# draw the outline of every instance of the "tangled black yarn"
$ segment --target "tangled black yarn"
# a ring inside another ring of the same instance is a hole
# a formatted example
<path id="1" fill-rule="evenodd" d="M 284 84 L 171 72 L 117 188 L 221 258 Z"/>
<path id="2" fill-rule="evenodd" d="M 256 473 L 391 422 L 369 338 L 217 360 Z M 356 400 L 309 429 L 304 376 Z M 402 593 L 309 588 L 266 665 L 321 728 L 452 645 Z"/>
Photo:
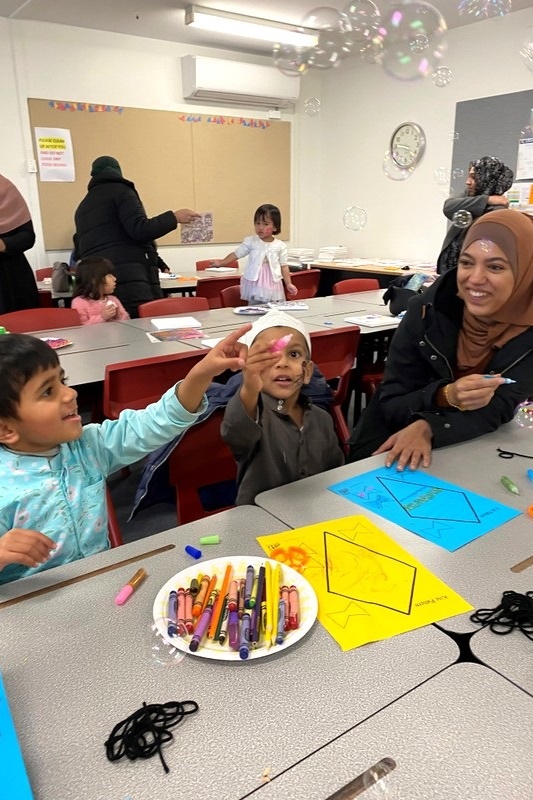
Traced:
<path id="1" fill-rule="evenodd" d="M 144 702 L 142 707 L 127 718 L 116 725 L 105 743 L 106 754 L 109 761 L 117 761 L 125 756 L 132 761 L 138 758 L 146 759 L 158 754 L 166 774 L 169 770 L 162 753 L 161 746 L 174 739 L 169 729 L 179 724 L 185 715 L 195 713 L 199 707 L 195 701 L 185 701 L 181 703 L 176 701 L 172 701 L 162 704 L 148 704 Z"/>
<path id="2" fill-rule="evenodd" d="M 522 594 L 512 591 L 504 591 L 501 602 L 495 609 L 479 609 L 470 616 L 471 621 L 489 627 L 492 632 L 501 635 L 506 635 L 518 628 L 527 638 L 533 640 L 533 590 Z"/>

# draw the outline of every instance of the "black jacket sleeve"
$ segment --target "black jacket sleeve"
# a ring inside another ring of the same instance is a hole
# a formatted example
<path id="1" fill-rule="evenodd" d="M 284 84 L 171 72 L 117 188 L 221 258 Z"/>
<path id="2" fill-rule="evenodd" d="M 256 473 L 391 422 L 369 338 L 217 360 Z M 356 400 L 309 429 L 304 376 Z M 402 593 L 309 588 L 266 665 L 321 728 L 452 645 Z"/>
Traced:
<path id="1" fill-rule="evenodd" d="M 18 255 L 32 248 L 35 242 L 35 233 L 31 220 L 5 234 L 0 235 L 0 237 L 4 242 L 6 248 L 5 255 Z"/>
<path id="2" fill-rule="evenodd" d="M 176 217 L 172 211 L 168 211 L 149 219 L 136 192 L 125 185 L 117 197 L 117 209 L 119 220 L 127 234 L 132 240 L 142 244 L 150 242 L 163 236 L 176 229 L 178 224 Z"/>

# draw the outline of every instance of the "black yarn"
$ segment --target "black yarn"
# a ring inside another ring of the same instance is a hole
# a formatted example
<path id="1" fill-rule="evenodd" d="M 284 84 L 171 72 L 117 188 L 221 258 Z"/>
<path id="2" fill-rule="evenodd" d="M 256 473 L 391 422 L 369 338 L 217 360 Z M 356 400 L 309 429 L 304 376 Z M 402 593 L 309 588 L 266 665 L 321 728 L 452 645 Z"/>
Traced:
<path id="1" fill-rule="evenodd" d="M 172 701 L 164 704 L 152 704 L 148 705 L 144 702 L 143 707 L 115 726 L 105 744 L 107 757 L 111 762 L 120 760 L 124 756 L 133 761 L 138 758 L 147 759 L 158 753 L 160 759 L 166 773 L 170 772 L 161 750 L 161 746 L 174 738 L 169 729 L 176 726 L 187 714 L 195 713 L 199 707 L 195 701 L 185 701 L 181 703 L 176 701 Z"/>
<path id="2" fill-rule="evenodd" d="M 489 627 L 492 632 L 501 635 L 509 634 L 515 629 L 519 630 L 528 638 L 533 640 L 533 590 L 522 594 L 512 591 L 504 591 L 501 602 L 495 609 L 479 609 L 470 616 L 471 621 Z"/>

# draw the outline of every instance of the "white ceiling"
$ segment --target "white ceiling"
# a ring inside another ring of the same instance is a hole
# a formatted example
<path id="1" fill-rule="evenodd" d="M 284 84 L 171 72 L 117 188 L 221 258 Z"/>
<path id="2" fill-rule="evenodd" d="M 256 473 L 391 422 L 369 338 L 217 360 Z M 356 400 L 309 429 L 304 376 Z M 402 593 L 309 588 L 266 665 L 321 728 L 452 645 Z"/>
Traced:
<path id="1" fill-rule="evenodd" d="M 224 35 L 193 30 L 184 25 L 184 8 L 191 4 L 191 0 L 0 0 L 0 17 L 54 23 L 178 42 L 194 45 L 215 47 L 250 54 L 267 55 L 271 54 L 271 46 Z M 300 25 L 310 11 L 322 5 L 341 10 L 346 6 L 348 0 L 268 0 L 264 0 L 256 5 L 247 0 L 199 0 L 195 4 L 227 11 Z M 477 22 L 479 18 L 469 15 L 459 15 L 457 9 L 459 0 L 434 0 L 433 4 L 443 15 L 449 28 Z M 511 0 L 513 12 L 533 7 L 533 0 Z M 394 4 L 387 0 L 375 0 L 382 13 Z"/>

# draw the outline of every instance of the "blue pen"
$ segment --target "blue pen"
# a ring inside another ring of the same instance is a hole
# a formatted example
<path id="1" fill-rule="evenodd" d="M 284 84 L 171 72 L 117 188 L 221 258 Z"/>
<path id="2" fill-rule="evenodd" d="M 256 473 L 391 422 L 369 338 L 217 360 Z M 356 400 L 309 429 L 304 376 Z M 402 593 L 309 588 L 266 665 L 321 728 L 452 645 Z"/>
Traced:
<path id="1" fill-rule="evenodd" d="M 504 384 L 507 385 L 516 383 L 516 380 L 509 378 L 504 378 Z M 490 379 L 499 376 L 491 375 L 484 375 L 483 378 L 486 379 Z"/>
<path id="2" fill-rule="evenodd" d="M 527 474 L 528 479 L 533 482 L 533 471 L 532 469 L 528 469 L 526 474 Z"/>

